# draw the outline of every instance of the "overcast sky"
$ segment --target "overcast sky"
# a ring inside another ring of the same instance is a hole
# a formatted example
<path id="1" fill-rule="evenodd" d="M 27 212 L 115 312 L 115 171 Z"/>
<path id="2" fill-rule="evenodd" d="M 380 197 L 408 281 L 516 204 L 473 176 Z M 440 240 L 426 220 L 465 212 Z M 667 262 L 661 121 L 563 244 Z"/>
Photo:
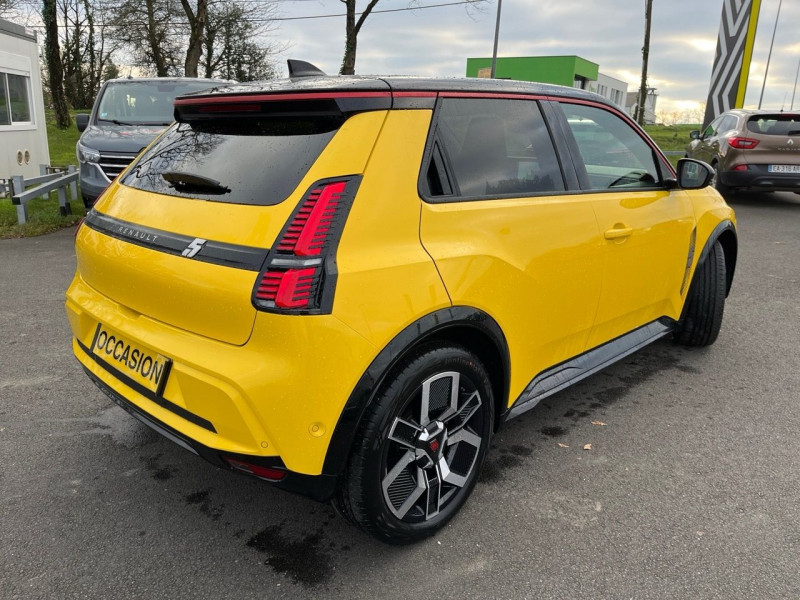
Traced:
<path id="1" fill-rule="evenodd" d="M 638 89 L 641 72 L 645 0 L 503 0 L 498 56 L 577 55 L 599 64 L 600 72 L 629 82 L 629 92 Z M 391 74 L 436 76 L 465 76 L 466 57 L 491 56 L 496 16 L 497 0 L 490 0 L 481 11 L 464 5 L 370 15 L 358 37 L 357 74 Z M 722 0 L 654 0 L 648 84 L 658 89 L 658 110 L 680 112 L 695 109 L 706 100 L 721 18 Z M 330 74 L 338 73 L 343 51 L 344 17 L 282 21 L 273 36 L 290 47 L 280 55 L 283 65 L 287 57 L 310 61 Z M 800 0 L 783 0 L 763 103 L 764 108 L 790 107 L 800 51 Z M 779 0 L 763 0 L 745 105 L 758 104 Z M 278 0 L 278 18 L 342 13 L 344 6 L 339 0 Z M 454 0 L 381 0 L 375 10 L 444 3 Z M 368 0 L 357 0 L 360 10 Z M 800 109 L 800 91 L 794 105 Z"/>

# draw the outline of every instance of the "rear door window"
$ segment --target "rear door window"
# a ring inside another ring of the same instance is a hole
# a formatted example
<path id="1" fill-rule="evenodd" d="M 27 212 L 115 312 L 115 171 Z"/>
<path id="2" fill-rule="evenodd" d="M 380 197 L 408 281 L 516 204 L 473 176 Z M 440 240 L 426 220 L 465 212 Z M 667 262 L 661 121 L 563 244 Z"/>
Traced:
<path id="1" fill-rule="evenodd" d="M 338 130 L 341 118 L 229 119 L 175 124 L 146 152 L 137 160 L 120 182 L 134 188 L 166 195 L 237 204 L 264 205 L 278 204 L 289 196 Z"/>
<path id="2" fill-rule="evenodd" d="M 469 198 L 528 195 L 562 191 L 566 188 L 550 135 L 538 104 L 531 100 L 464 98 L 443 98 L 437 110 L 436 133 L 431 164 L 428 170 L 428 185 L 432 196 L 457 196 Z M 441 164 L 445 160 L 450 166 L 451 182 Z"/>

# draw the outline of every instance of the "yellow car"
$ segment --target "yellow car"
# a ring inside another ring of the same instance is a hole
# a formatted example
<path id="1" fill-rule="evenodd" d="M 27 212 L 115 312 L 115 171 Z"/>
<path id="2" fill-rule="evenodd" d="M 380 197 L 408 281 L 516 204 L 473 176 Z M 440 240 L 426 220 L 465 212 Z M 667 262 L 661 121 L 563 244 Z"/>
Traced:
<path id="1" fill-rule="evenodd" d="M 433 534 L 461 508 L 475 484 L 495 430 L 553 394 L 660 338 L 671 336 L 684 345 L 708 345 L 716 340 L 738 253 L 734 212 L 708 184 L 714 172 L 706 164 L 685 158 L 674 171 L 655 144 L 624 114 L 595 94 L 569 88 L 501 80 L 325 77 L 308 64 L 292 63 L 290 79 L 255 85 L 237 85 L 175 99 L 175 121 L 100 197 L 76 235 L 77 272 L 65 299 L 76 356 L 96 386 L 126 411 L 177 444 L 215 464 L 336 505 L 353 522 L 385 542 L 407 543 Z"/>

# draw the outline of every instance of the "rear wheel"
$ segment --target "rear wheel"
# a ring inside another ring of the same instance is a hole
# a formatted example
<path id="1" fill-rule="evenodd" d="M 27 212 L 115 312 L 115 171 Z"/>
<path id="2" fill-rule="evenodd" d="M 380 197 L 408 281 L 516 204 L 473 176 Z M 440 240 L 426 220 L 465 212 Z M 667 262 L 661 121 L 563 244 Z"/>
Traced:
<path id="1" fill-rule="evenodd" d="M 719 241 L 714 241 L 705 260 L 696 270 L 690 288 L 689 293 L 675 338 L 679 343 L 689 346 L 703 346 L 713 344 L 720 330 L 723 315 L 726 290 L 726 268 L 724 252 Z"/>
<path id="2" fill-rule="evenodd" d="M 421 349 L 397 368 L 367 412 L 360 428 L 336 501 L 341 512 L 356 524 L 382 541 L 399 544 L 412 542 L 432 535 L 450 520 L 462 506 L 473 489 L 490 441 L 493 417 L 491 386 L 485 368 L 470 352 L 459 346 L 429 346 Z"/>
<path id="3" fill-rule="evenodd" d="M 711 165 L 714 169 L 714 174 L 711 181 L 711 185 L 721 194 L 724 195 L 730 192 L 731 188 L 721 182 L 719 171 L 719 164 L 715 162 Z"/>

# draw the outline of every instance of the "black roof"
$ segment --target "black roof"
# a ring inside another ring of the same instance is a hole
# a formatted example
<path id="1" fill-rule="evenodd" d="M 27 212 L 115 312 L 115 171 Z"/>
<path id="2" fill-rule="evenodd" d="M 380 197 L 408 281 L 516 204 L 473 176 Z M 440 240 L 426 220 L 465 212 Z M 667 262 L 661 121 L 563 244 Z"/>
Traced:
<path id="1" fill-rule="evenodd" d="M 189 94 L 187 96 L 247 95 L 252 94 L 332 92 L 384 91 L 411 92 L 455 92 L 501 94 L 519 94 L 573 98 L 611 105 L 608 100 L 597 94 L 580 89 L 549 84 L 509 80 L 474 78 L 430 78 L 395 76 L 345 76 L 329 77 L 307 77 L 235 84 L 227 86 L 220 86 L 211 90 Z"/>

